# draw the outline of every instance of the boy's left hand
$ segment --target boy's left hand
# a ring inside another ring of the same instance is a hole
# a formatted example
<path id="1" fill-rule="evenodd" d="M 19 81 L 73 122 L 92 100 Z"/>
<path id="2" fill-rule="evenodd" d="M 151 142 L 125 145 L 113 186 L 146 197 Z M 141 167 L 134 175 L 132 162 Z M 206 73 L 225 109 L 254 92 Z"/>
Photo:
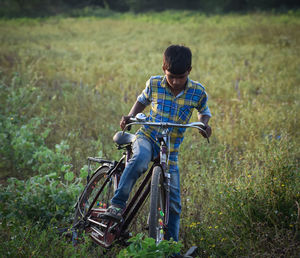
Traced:
<path id="1" fill-rule="evenodd" d="M 202 128 L 205 130 L 206 134 L 202 131 L 200 129 L 199 131 L 204 138 L 209 138 L 211 136 L 212 132 L 212 130 L 210 126 L 208 125 L 207 124 L 205 128 Z"/>

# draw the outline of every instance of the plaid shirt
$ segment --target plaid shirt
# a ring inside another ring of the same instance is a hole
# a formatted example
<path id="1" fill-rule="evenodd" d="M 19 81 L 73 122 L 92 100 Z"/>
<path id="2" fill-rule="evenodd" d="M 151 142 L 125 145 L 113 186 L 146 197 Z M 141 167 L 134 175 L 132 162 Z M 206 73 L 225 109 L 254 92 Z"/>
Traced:
<path id="1" fill-rule="evenodd" d="M 193 81 L 188 78 L 185 90 L 180 93 L 175 97 L 167 86 L 167 82 L 165 76 L 153 76 L 147 81 L 146 86 L 142 93 L 138 96 L 137 100 L 141 103 L 147 106 L 151 104 L 149 121 L 156 122 L 169 122 L 185 124 L 189 122 L 191 116 L 194 109 L 197 109 L 199 114 L 211 116 L 210 110 L 207 105 L 207 95 L 203 86 L 198 82 Z M 185 128 L 170 128 L 170 161 L 177 163 L 177 156 L 179 147 L 183 140 L 184 136 Z M 157 127 L 144 126 L 139 130 L 138 135 L 141 134 L 151 138 L 156 143 L 156 136 L 160 133 Z"/>

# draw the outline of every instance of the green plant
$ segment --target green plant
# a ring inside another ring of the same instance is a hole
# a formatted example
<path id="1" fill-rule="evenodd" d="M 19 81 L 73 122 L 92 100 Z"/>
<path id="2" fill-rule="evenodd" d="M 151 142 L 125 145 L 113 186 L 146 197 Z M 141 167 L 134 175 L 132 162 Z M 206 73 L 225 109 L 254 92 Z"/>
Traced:
<path id="1" fill-rule="evenodd" d="M 71 158 L 67 153 L 69 146 L 66 141 L 62 140 L 59 144 L 55 144 L 54 149 L 48 147 L 46 142 L 51 131 L 51 120 L 44 119 L 38 116 L 32 116 L 36 113 L 35 106 L 43 105 L 41 99 L 41 95 L 37 95 L 37 91 L 35 87 L 24 86 L 24 80 L 17 73 L 12 76 L 10 88 L 3 80 L 0 83 L 1 93 L 0 98 L 5 102 L 5 107 L 0 114 L 0 139 L 2 143 L 0 149 L 1 157 L 1 161 L 0 165 L 5 169 L 13 171 L 15 176 L 21 176 L 27 173 L 37 172 L 44 175 L 55 172 L 59 175 L 69 175 L 69 179 L 72 175 L 71 168 Z M 32 104 L 34 98 L 39 99 Z"/>
<path id="2" fill-rule="evenodd" d="M 170 241 L 164 240 L 157 245 L 156 244 L 154 239 L 153 238 L 145 237 L 144 234 L 140 233 L 135 236 L 131 238 L 127 241 L 131 243 L 126 249 L 124 249 L 119 253 L 118 258 L 134 257 L 138 258 L 139 257 L 167 257 L 173 254 L 179 253 L 182 246 L 182 244 L 171 240 Z"/>
<path id="3" fill-rule="evenodd" d="M 14 178 L 8 179 L 8 187 L 1 187 L 0 194 L 0 213 L 3 218 L 8 221 L 12 219 L 16 219 L 20 221 L 24 220 L 37 221 L 41 223 L 49 223 L 49 222 L 61 224 L 67 223 L 71 220 L 74 211 L 73 207 L 77 197 L 84 187 L 81 182 L 81 178 L 77 178 L 74 182 L 70 182 L 66 184 L 59 178 L 56 172 L 42 176 L 40 175 L 32 177 L 25 181 Z"/>

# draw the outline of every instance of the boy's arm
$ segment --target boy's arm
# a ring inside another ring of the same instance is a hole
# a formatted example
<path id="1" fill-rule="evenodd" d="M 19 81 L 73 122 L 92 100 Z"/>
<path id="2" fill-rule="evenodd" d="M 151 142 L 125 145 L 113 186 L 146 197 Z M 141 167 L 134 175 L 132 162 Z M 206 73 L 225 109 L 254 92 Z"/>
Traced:
<path id="1" fill-rule="evenodd" d="M 129 119 L 137 114 L 142 112 L 145 108 L 146 106 L 140 102 L 138 101 L 136 101 L 134 105 L 132 107 L 128 115 L 126 116 L 122 116 L 122 118 L 120 122 L 120 126 L 123 131 L 126 125 L 129 121 Z"/>
<path id="2" fill-rule="evenodd" d="M 198 118 L 199 122 L 200 122 L 204 123 L 205 127 L 206 128 L 202 128 L 205 129 L 206 133 L 207 134 L 203 133 L 205 132 L 199 131 L 202 135 L 202 136 L 206 138 L 211 136 L 212 132 L 211 128 L 208 124 L 209 120 L 210 120 L 210 116 L 208 115 L 203 115 L 199 113 L 198 114 Z"/>

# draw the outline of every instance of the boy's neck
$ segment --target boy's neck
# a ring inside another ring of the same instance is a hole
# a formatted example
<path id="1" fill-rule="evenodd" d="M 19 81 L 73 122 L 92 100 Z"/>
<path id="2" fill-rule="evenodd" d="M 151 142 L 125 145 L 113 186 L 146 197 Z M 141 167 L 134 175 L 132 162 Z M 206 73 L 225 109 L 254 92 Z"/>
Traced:
<path id="1" fill-rule="evenodd" d="M 186 89 L 187 81 L 183 87 L 179 89 L 175 89 L 172 87 L 167 83 L 167 85 L 170 90 L 175 97 L 179 95 L 180 93 Z"/>
<path id="2" fill-rule="evenodd" d="M 172 87 L 168 86 L 172 93 L 175 97 L 178 95 L 183 91 L 184 91 L 185 88 L 178 90 L 173 89 Z"/>

